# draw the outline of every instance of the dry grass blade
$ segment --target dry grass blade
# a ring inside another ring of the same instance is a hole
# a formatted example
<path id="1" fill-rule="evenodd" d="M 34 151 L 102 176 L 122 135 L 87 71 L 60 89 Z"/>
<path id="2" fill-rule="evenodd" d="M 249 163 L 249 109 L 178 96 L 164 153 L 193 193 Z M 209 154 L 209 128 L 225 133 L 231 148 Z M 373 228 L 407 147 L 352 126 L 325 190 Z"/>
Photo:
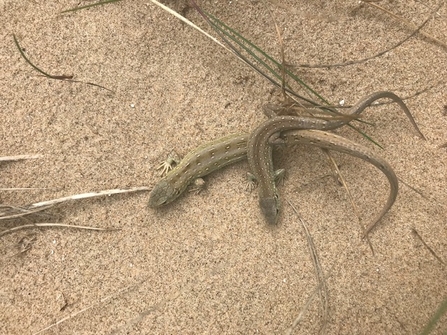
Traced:
<path id="1" fill-rule="evenodd" d="M 360 213 L 358 208 L 356 205 L 351 193 L 343 176 L 335 160 L 330 153 L 328 149 L 322 148 L 320 148 L 326 156 L 328 159 L 331 165 L 331 167 L 335 176 L 335 178 L 345 189 L 349 198 L 354 211 L 359 220 L 360 218 Z"/>
<path id="2" fill-rule="evenodd" d="M 263 3 L 266 8 L 268 11 L 273 23 L 274 23 L 275 28 L 280 47 L 281 64 L 280 68 L 281 74 L 281 89 L 285 100 L 286 98 L 287 100 L 286 90 L 285 92 L 286 84 L 286 65 L 285 58 L 284 43 L 282 34 L 280 29 L 270 8 L 266 3 L 266 1 L 264 0 Z"/>
<path id="3" fill-rule="evenodd" d="M 318 292 L 319 292 L 323 310 L 322 325 L 319 332 L 324 334 L 327 326 L 328 321 L 328 293 L 327 286 L 325 278 L 319 258 L 311 235 L 304 220 L 302 219 L 294 205 L 288 200 L 287 201 L 292 208 L 304 228 L 312 261 L 313 263 L 318 283 Z M 290 334 L 296 326 L 304 313 L 310 306 L 311 298 L 305 306 L 296 319 L 294 323 L 290 329 Z"/>
<path id="4" fill-rule="evenodd" d="M 79 194 L 46 201 L 35 203 L 20 207 L 4 206 L 6 205 L 0 206 L 0 220 L 12 219 L 13 218 L 21 217 L 47 209 L 57 204 L 75 200 L 98 197 L 109 195 L 135 192 L 146 191 L 151 190 L 147 187 L 134 187 L 136 188 L 124 189 L 115 189 Z"/>
<path id="5" fill-rule="evenodd" d="M 206 32 L 196 25 L 184 17 L 168 7 L 162 4 L 155 0 L 151 0 L 151 2 L 158 6 L 167 12 L 179 19 L 185 23 L 198 31 L 210 39 L 215 43 L 227 50 L 227 51 L 232 52 L 232 50 L 227 47 L 214 37 Z"/>
<path id="6" fill-rule="evenodd" d="M 30 205 L 20 206 L 16 206 L 0 205 L 0 220 L 8 220 L 12 219 L 26 216 L 42 211 L 51 207 L 53 206 L 47 206 L 43 207 L 35 208 L 32 210 L 27 207 L 32 206 Z"/>
<path id="7" fill-rule="evenodd" d="M 412 232 L 422 243 L 427 250 L 443 265 L 445 265 L 445 263 L 435 252 L 422 238 L 423 237 L 419 234 L 415 228 L 412 228 Z"/>
<path id="8" fill-rule="evenodd" d="M 340 170 L 338 167 L 337 163 L 334 158 L 331 154 L 329 150 L 324 148 L 320 148 L 326 156 L 331 164 L 333 170 L 335 174 L 339 179 L 338 180 L 343 186 L 345 190 L 355 214 L 357 217 L 360 228 L 363 228 L 361 224 L 360 223 L 361 220 L 360 213 L 359 209 L 355 203 L 354 198 L 352 195 L 347 183 Z M 368 243 L 370 249 L 374 256 L 374 250 L 371 243 L 369 236 L 365 236 L 366 240 Z"/>
<path id="9" fill-rule="evenodd" d="M 417 32 L 421 35 L 429 40 L 438 44 L 444 48 L 445 49 L 447 49 L 447 44 L 444 42 L 420 30 L 416 25 L 402 17 L 399 16 L 386 9 L 385 8 L 378 5 L 375 2 L 371 1 L 362 1 L 360 2 L 376 8 L 389 15 L 398 20 L 406 25 L 411 29 L 416 29 L 417 27 Z M 444 2 L 441 2 L 441 3 L 433 12 L 431 16 L 432 18 L 436 14 L 439 9 L 444 5 Z"/>
<path id="10" fill-rule="evenodd" d="M 318 285 L 314 290 L 307 300 L 305 305 L 303 307 L 299 314 L 295 319 L 291 326 L 286 330 L 285 335 L 291 335 L 293 331 L 298 325 L 301 321 L 305 313 L 309 308 L 311 303 L 312 303 L 315 298 L 317 294 L 321 289 L 321 285 Z"/>
<path id="11" fill-rule="evenodd" d="M 88 306 L 78 311 L 72 313 L 65 317 L 46 327 L 38 331 L 33 333 L 33 335 L 36 335 L 44 332 L 76 316 L 110 300 L 113 298 L 117 297 L 121 294 L 129 291 L 132 289 L 136 288 L 140 285 L 144 283 L 147 279 L 144 279 L 137 283 L 132 285 L 127 286 L 115 292 L 114 293 L 102 298 L 97 302 L 95 302 Z"/>
<path id="12" fill-rule="evenodd" d="M 359 64 L 382 56 L 387 53 L 399 47 L 406 42 L 419 33 L 423 34 L 421 31 L 424 26 L 431 20 L 434 14 L 432 14 L 418 27 L 413 25 L 414 31 L 408 36 L 394 45 L 389 48 L 382 51 L 376 54 L 362 59 L 349 61 L 347 62 L 335 64 L 300 64 L 292 67 L 313 68 L 330 68 L 350 66 L 355 64 Z M 441 4 L 434 12 L 435 13 L 441 8 Z M 442 42 L 439 43 L 443 44 Z"/>
<path id="13" fill-rule="evenodd" d="M 74 75 L 52 75 L 42 70 L 35 65 L 27 58 L 19 44 L 15 34 L 13 34 L 13 38 L 16 46 L 24 60 L 37 71 L 47 77 L 53 79 L 61 80 L 65 80 L 72 79 Z"/>
<path id="14" fill-rule="evenodd" d="M 35 154 L 32 154 L 28 155 L 24 155 L 6 156 L 0 157 L 0 162 L 5 162 L 22 160 L 33 159 L 41 158 L 43 156 L 41 155 Z"/>
<path id="15" fill-rule="evenodd" d="M 37 71 L 46 77 L 52 79 L 59 80 L 76 83 L 81 83 L 100 88 L 104 89 L 113 93 L 113 91 L 101 85 L 89 82 L 87 82 L 76 80 L 73 79 L 73 75 L 52 75 L 47 73 L 39 68 L 35 65 L 27 58 L 19 44 L 15 35 L 13 33 L 13 37 L 15 44 L 24 60 Z"/>
<path id="16" fill-rule="evenodd" d="M 37 203 L 30 205 L 28 209 L 33 209 L 42 207 L 53 206 L 57 204 L 69 201 L 103 196 L 110 195 L 135 192 L 148 191 L 151 189 L 147 187 L 135 187 L 128 189 L 115 189 L 107 190 L 96 192 L 92 192 L 74 195 Z"/>
<path id="17" fill-rule="evenodd" d="M 111 3 L 118 2 L 122 0 L 105 0 L 99 2 L 83 6 L 70 9 L 62 11 L 61 13 L 66 13 L 78 11 L 80 10 L 89 8 L 106 4 Z"/>
<path id="18" fill-rule="evenodd" d="M 406 186 L 411 190 L 418 194 L 419 195 L 424 199 L 432 203 L 434 203 L 446 209 L 447 209 L 447 206 L 441 202 L 437 199 L 427 195 L 423 192 L 417 188 L 411 185 L 400 178 L 399 177 L 399 182 Z"/>
<path id="19" fill-rule="evenodd" d="M 6 230 L 0 231 L 0 237 L 23 229 L 38 228 L 46 228 L 51 227 L 49 228 L 60 227 L 64 228 L 81 229 L 85 230 L 106 231 L 113 231 L 120 230 L 120 228 L 103 228 L 87 226 L 79 226 L 66 224 L 56 223 L 32 223 L 34 224 L 19 225 L 21 226 L 14 227 Z"/>
<path id="20" fill-rule="evenodd" d="M 0 188 L 0 191 L 14 191 L 31 190 L 42 190 L 46 188 L 29 188 L 23 187 L 21 188 Z"/>
<path id="21" fill-rule="evenodd" d="M 363 229 L 363 228 L 360 223 L 361 219 L 360 212 L 357 206 L 345 180 L 335 160 L 330 153 L 329 149 L 324 148 L 320 148 L 326 156 L 331 164 L 332 169 L 333 169 L 335 176 L 338 177 L 338 182 L 341 183 L 345 190 L 349 198 L 354 211 L 358 219 L 358 222 L 361 229 Z M 366 236 L 366 239 L 373 254 L 374 256 L 374 250 L 370 241 L 369 236 Z"/>

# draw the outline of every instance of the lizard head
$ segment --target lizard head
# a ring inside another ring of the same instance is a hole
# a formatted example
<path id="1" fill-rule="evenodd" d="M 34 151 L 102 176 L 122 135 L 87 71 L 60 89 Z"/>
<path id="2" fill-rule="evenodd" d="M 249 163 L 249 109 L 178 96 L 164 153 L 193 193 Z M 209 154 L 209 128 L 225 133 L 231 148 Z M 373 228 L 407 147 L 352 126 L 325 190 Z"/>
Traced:
<path id="1" fill-rule="evenodd" d="M 161 206 L 166 204 L 170 202 L 176 198 L 175 194 L 175 190 L 170 183 L 169 184 L 166 180 L 162 179 L 159 183 L 157 183 L 153 189 L 150 194 L 148 205 L 148 206 L 152 208 Z"/>
<path id="2" fill-rule="evenodd" d="M 280 206 L 279 196 L 275 193 L 274 197 L 268 197 L 260 198 L 259 203 L 262 211 L 266 219 L 269 224 L 273 225 L 277 223 Z"/>

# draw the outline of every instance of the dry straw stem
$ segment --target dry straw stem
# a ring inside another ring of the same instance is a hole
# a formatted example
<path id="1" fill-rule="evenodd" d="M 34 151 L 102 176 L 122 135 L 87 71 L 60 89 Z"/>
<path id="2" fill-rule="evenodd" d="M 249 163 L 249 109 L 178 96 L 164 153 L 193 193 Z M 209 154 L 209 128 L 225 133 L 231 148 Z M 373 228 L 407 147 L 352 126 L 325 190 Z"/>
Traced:
<path id="1" fill-rule="evenodd" d="M 285 334 L 287 335 L 291 335 L 295 328 L 296 328 L 303 318 L 304 314 L 306 313 L 317 294 L 320 290 L 321 288 L 321 284 L 314 289 L 314 290 L 307 300 L 306 304 L 305 305 L 290 327 L 286 330 Z"/>
<path id="2" fill-rule="evenodd" d="M 92 192 L 74 195 L 60 198 L 41 202 L 32 204 L 29 208 L 32 209 L 43 207 L 53 206 L 57 204 L 73 200 L 77 200 L 82 199 L 98 197 L 109 195 L 127 193 L 145 191 L 151 190 L 147 187 L 135 187 L 128 189 L 115 189 L 107 190 L 96 192 Z"/>
<path id="3" fill-rule="evenodd" d="M 363 63 L 372 59 L 380 57 L 389 52 L 397 48 L 406 42 L 413 37 L 418 33 L 421 33 L 422 28 L 430 21 L 435 14 L 442 6 L 441 3 L 434 11 L 420 26 L 411 25 L 414 30 L 410 35 L 405 38 L 389 48 L 382 51 L 376 54 L 362 59 L 349 61 L 343 63 L 331 64 L 300 64 L 292 67 L 318 68 L 329 68 L 350 66 L 356 64 Z M 439 41 L 439 44 L 447 50 L 447 46 L 443 42 Z"/>
<path id="4" fill-rule="evenodd" d="M 214 37 L 209 34 L 193 23 L 184 17 L 168 7 L 162 4 L 155 0 L 151 0 L 151 2 L 158 6 L 169 13 L 182 21 L 193 28 L 197 30 L 204 35 L 209 38 L 214 42 L 225 49 L 230 52 L 232 52 L 232 50 L 231 49 L 227 47 Z"/>
<path id="5" fill-rule="evenodd" d="M 371 1 L 362 1 L 360 2 L 376 8 L 391 16 L 405 24 L 405 25 L 411 29 L 416 29 L 419 34 L 431 41 L 438 44 L 447 50 L 447 44 L 444 42 L 420 30 L 416 25 L 402 17 L 401 17 L 382 7 L 376 4 L 375 2 Z M 438 10 L 444 5 L 444 1 L 441 1 L 440 5 L 435 9 L 431 16 L 432 18 L 436 15 Z"/>
<path id="6" fill-rule="evenodd" d="M 54 205 L 70 201 L 104 196 L 116 194 L 138 192 L 151 190 L 147 187 L 135 187 L 128 189 L 115 189 L 79 194 L 60 198 L 36 203 L 30 204 L 25 206 L 19 207 L 6 206 L 4 205 L 0 207 L 0 220 L 10 219 L 20 217 L 44 210 L 54 206 Z"/>
<path id="7" fill-rule="evenodd" d="M 293 330 L 298 324 L 302 318 L 304 314 L 308 309 L 312 300 L 317 292 L 319 292 L 320 298 L 322 305 L 323 310 L 322 325 L 320 329 L 320 333 L 325 334 L 328 322 L 328 291 L 326 282 L 325 277 L 323 273 L 322 267 L 317 253 L 315 245 L 305 222 L 300 216 L 298 211 L 292 203 L 288 199 L 287 201 L 292 208 L 304 228 L 307 240 L 311 258 L 314 266 L 315 271 L 318 284 L 317 288 L 301 311 L 291 327 L 288 330 L 287 334 L 291 334 Z"/>
<path id="8" fill-rule="evenodd" d="M 64 228 L 81 229 L 87 230 L 104 231 L 113 231 L 120 230 L 120 228 L 103 228 L 87 226 L 81 226 L 65 224 L 57 223 L 32 223 L 34 224 L 30 224 L 22 225 L 2 231 L 0 233 L 0 237 L 17 231 L 19 230 L 31 228 L 48 228 L 60 227 Z"/>
<path id="9" fill-rule="evenodd" d="M 0 157 L 0 162 L 19 161 L 17 160 L 35 159 L 43 157 L 41 156 L 43 155 L 35 154 L 30 154 L 26 155 L 22 155 L 8 156 Z"/>
<path id="10" fill-rule="evenodd" d="M 64 322 L 80 314 L 100 305 L 110 300 L 119 296 L 124 293 L 136 288 L 142 284 L 147 280 L 145 279 L 135 284 L 127 286 L 117 291 L 112 294 L 102 298 L 97 302 L 93 303 L 86 307 L 78 311 L 72 313 L 65 317 L 46 327 L 38 331 L 33 333 L 33 335 L 36 335 L 44 332 L 54 327 L 59 325 Z"/>

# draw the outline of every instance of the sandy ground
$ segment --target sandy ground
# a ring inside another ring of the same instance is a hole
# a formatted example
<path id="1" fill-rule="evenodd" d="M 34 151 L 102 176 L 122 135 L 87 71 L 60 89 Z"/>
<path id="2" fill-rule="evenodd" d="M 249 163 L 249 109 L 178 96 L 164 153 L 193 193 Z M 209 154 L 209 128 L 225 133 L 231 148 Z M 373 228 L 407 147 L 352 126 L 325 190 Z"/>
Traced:
<path id="1" fill-rule="evenodd" d="M 447 262 L 446 190 L 447 150 L 439 146 L 447 141 L 446 91 L 447 49 L 418 35 L 385 55 L 359 64 L 340 68 L 294 69 L 299 76 L 334 104 L 343 99 L 349 104 L 374 91 L 391 90 L 406 100 L 427 141 L 420 140 L 400 109 L 395 104 L 372 108 L 364 117 L 377 126 L 360 126 L 385 147 L 381 151 L 349 128 L 336 131 L 375 150 L 392 165 L 400 179 L 422 193 L 424 197 L 402 183 L 396 204 L 369 237 L 375 253 L 361 237 L 362 229 L 387 200 L 387 181 L 379 171 L 356 159 L 334 154 L 363 218 L 360 224 L 345 192 L 331 177 L 328 162 L 318 149 L 304 146 L 278 151 L 275 165 L 288 169 L 288 177 L 279 190 L 285 204 L 278 228 L 268 229 L 257 205 L 257 192 L 246 192 L 246 161 L 208 176 L 206 190 L 199 194 L 188 193 L 169 206 L 159 210 L 147 209 L 148 192 L 64 204 L 27 220 L 2 223 L 4 229 L 31 222 L 55 222 L 102 227 L 120 227 L 121 231 L 103 232 L 52 228 L 23 230 L 0 237 L 0 334 L 52 334 L 285 334 L 318 286 L 301 217 L 311 233 L 327 283 L 327 317 L 318 293 L 292 334 L 317 334 L 324 325 L 326 334 L 418 334 L 447 295 L 446 268 L 415 235 L 414 229 L 443 262 Z M 182 155 L 202 143 L 235 132 L 249 132 L 265 119 L 260 107 L 282 97 L 277 89 L 226 51 L 148 1 L 127 1 L 64 15 L 58 12 L 89 2 L 52 1 L 28 2 L 1 0 L 0 5 L 0 59 L 1 155 L 42 154 L 42 159 L 1 165 L 2 187 L 28 187 L 34 190 L 1 192 L 1 203 L 15 206 L 85 192 L 139 186 L 153 187 L 159 178 L 158 164 L 174 149 Z M 405 25 L 371 7 L 361 7 L 357 1 L 302 1 L 272 3 L 270 9 L 283 32 L 287 63 L 294 64 L 332 64 L 369 57 L 396 44 L 412 32 Z M 202 1 L 203 7 L 278 58 L 280 47 L 270 15 L 261 1 Z M 436 1 L 396 1 L 379 3 L 419 26 L 436 6 Z M 32 62 L 53 75 L 73 74 L 75 79 L 108 87 L 112 92 L 91 85 L 47 79 L 36 72 L 21 57 L 12 39 L 14 33 Z M 444 6 L 423 30 L 447 43 L 447 10 Z M 197 13 L 182 2 L 165 2 L 205 28 Z M 440 334 L 447 326 L 446 315 L 432 334 Z M 20 252 L 28 240 L 30 249 Z M 296 206 L 298 216 L 287 201 Z"/>

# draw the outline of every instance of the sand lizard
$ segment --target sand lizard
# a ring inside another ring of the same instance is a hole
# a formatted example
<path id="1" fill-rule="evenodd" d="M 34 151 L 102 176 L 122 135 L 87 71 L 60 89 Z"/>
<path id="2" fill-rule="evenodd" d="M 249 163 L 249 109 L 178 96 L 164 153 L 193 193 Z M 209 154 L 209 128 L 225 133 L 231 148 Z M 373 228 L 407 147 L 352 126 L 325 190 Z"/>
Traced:
<path id="1" fill-rule="evenodd" d="M 315 130 L 299 130 L 295 131 L 288 131 L 281 134 L 281 136 L 286 146 L 297 144 L 307 144 L 323 148 L 348 154 L 361 159 L 372 164 L 382 171 L 388 179 L 390 186 L 390 190 L 387 202 L 380 212 L 366 228 L 363 234 L 364 238 L 369 233 L 388 211 L 395 202 L 398 192 L 398 179 L 389 163 L 369 149 L 363 146 L 345 138 L 335 134 L 323 131 Z"/>
<path id="2" fill-rule="evenodd" d="M 159 181 L 151 192 L 149 204 L 150 207 L 157 207 L 168 203 L 176 199 L 186 188 L 191 181 L 198 176 L 203 176 L 215 170 L 246 158 L 247 151 L 246 146 L 249 134 L 233 134 L 202 145 L 190 152 L 180 164 Z M 390 184 L 390 193 L 386 204 L 381 211 L 367 227 L 364 232 L 365 236 L 381 219 L 393 204 L 396 198 L 398 191 L 398 181 L 390 165 L 384 160 L 368 148 L 337 135 L 331 133 L 318 130 L 293 130 L 284 132 L 281 136 L 284 144 L 288 146 L 296 144 L 309 144 L 315 146 L 345 153 L 362 159 L 378 167 L 386 176 Z"/>
<path id="3" fill-rule="evenodd" d="M 178 197 L 187 187 L 193 180 L 204 176 L 223 167 L 246 158 L 248 134 L 235 134 L 226 136 L 204 144 L 198 147 L 185 156 L 178 165 L 167 173 L 154 187 L 150 194 L 149 203 L 149 207 L 156 207 L 170 203 Z"/>
<path id="4" fill-rule="evenodd" d="M 277 173 L 274 170 L 272 160 L 272 145 L 281 143 L 280 133 L 288 130 L 305 129 L 313 129 L 326 130 L 338 128 L 346 123 L 342 121 L 335 121 L 323 120 L 312 118 L 303 118 L 292 116 L 277 116 L 266 121 L 253 131 L 249 138 L 247 146 L 248 150 L 247 155 L 251 174 L 258 184 L 259 190 L 259 203 L 262 211 L 266 219 L 269 224 L 276 224 L 280 208 L 280 201 L 276 186 Z M 420 131 L 407 107 L 400 98 L 393 93 L 385 91 L 380 91 L 372 94 L 362 99 L 354 106 L 350 110 L 349 115 L 353 116 L 358 115 L 373 102 L 382 98 L 389 98 L 398 103 L 405 113 L 421 138 L 425 138 Z"/>
<path id="5" fill-rule="evenodd" d="M 204 144 L 198 147 L 186 155 L 175 168 L 171 169 L 173 164 L 178 162 L 169 160 L 163 164 L 166 176 L 159 181 L 151 192 L 149 200 L 149 207 L 158 207 L 169 203 L 176 199 L 187 187 L 193 181 L 223 167 L 246 158 L 248 134 L 232 134 Z M 311 117 L 284 116 L 277 118 L 281 118 L 286 122 L 292 122 L 294 129 L 298 128 L 303 129 L 311 128 L 314 129 L 332 129 L 344 125 L 352 119 L 342 119 L 334 118 L 338 121 L 333 121 Z M 331 128 L 325 126 L 330 124 Z"/>

